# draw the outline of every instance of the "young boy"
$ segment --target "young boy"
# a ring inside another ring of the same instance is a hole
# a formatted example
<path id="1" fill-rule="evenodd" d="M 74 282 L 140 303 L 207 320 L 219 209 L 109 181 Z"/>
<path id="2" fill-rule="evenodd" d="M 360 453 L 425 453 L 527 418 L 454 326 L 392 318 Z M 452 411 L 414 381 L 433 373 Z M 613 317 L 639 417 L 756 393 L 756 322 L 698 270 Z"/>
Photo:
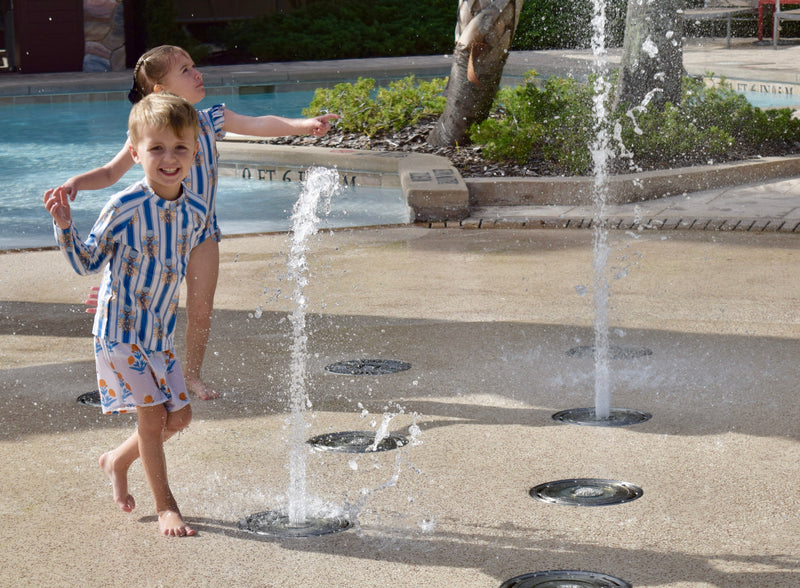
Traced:
<path id="1" fill-rule="evenodd" d="M 127 488 L 127 473 L 132 462 L 140 456 L 154 499 L 161 533 L 170 537 L 196 534 L 184 521 L 168 484 L 163 442 L 190 424 L 191 410 L 181 368 L 172 349 L 180 285 L 185 275 L 190 251 L 204 239 L 207 213 L 203 200 L 186 188 L 182 180 L 188 175 L 198 147 L 198 119 L 195 107 L 180 97 L 162 93 L 150 95 L 132 107 L 129 119 L 130 152 L 135 162 L 143 166 L 145 179 L 116 194 L 103 209 L 87 240 L 83 242 L 72 224 L 69 197 L 62 187 L 44 196 L 45 206 L 53 217 L 58 245 L 76 272 L 82 275 L 98 272 L 105 266 L 94 324 L 96 369 L 104 414 L 137 411 L 138 430 L 114 450 L 104 453 L 98 462 L 112 482 L 114 501 L 127 513 L 136 505 Z"/>

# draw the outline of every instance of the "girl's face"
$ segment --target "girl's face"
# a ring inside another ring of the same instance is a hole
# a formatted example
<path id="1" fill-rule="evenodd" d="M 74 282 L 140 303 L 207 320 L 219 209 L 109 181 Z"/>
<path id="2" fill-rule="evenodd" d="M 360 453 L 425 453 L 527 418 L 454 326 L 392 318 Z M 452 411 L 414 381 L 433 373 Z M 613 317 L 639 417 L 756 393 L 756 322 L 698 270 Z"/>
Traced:
<path id="1" fill-rule="evenodd" d="M 205 91 L 201 73 L 196 68 L 192 60 L 188 55 L 183 54 L 179 54 L 174 57 L 169 71 L 164 77 L 156 86 L 156 91 L 160 90 L 164 90 L 181 97 L 193 104 L 200 102 L 205 96 Z"/>

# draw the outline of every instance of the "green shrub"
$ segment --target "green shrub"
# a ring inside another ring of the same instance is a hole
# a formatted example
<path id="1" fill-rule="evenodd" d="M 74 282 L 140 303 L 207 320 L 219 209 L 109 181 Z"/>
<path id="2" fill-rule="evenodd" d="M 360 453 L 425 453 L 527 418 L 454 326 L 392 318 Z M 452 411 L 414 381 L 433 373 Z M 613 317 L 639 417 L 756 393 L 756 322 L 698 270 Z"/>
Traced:
<path id="1" fill-rule="evenodd" d="M 626 149 L 633 153 L 634 160 L 649 162 L 662 162 L 677 166 L 689 161 L 720 158 L 730 151 L 735 140 L 728 132 L 714 124 L 699 125 L 691 120 L 682 109 L 668 102 L 661 111 L 651 109 L 636 115 L 636 125 L 626 116 L 620 119 L 622 130 L 621 136 Z"/>
<path id="2" fill-rule="evenodd" d="M 328 112 L 338 113 L 342 118 L 338 122 L 338 128 L 346 132 L 362 133 L 368 136 L 373 136 L 381 132 L 391 130 L 396 131 L 415 124 L 423 117 L 437 116 L 444 111 L 445 99 L 442 93 L 446 84 L 446 79 L 438 79 L 416 82 L 413 75 L 399 80 L 391 82 L 388 87 L 376 88 L 376 81 L 371 78 L 360 78 L 354 83 L 341 83 L 332 88 L 323 88 L 317 89 L 309 107 L 303 110 L 303 116 L 314 116 Z"/>
<path id="3" fill-rule="evenodd" d="M 635 109 L 630 112 L 617 112 L 610 115 L 609 130 L 616 128 L 622 143 L 616 142 L 611 146 L 618 155 L 633 153 L 634 162 L 647 166 L 692 164 L 707 159 L 730 159 L 740 153 L 755 152 L 789 142 L 800 142 L 800 121 L 793 119 L 791 109 L 762 110 L 753 106 L 741 95 L 726 86 L 707 87 L 700 81 L 684 78 L 681 105 L 668 104 L 662 109 Z M 539 158 L 549 161 L 556 172 L 565 170 L 576 175 L 590 172 L 591 160 L 589 148 L 595 133 L 592 112 L 593 85 L 591 81 L 581 83 L 569 78 L 549 78 L 543 84 L 534 74 L 530 74 L 523 85 L 501 90 L 496 99 L 492 117 L 471 129 L 471 139 L 482 146 L 485 157 L 498 161 L 513 160 L 520 164 Z"/>
<path id="4" fill-rule="evenodd" d="M 454 44 L 453 31 L 457 16 L 456 5 L 450 0 L 429 0 L 415 4 L 412 11 L 406 0 L 372 0 L 366 3 L 361 0 L 318 0 L 300 8 L 264 17 L 230 22 L 223 31 L 223 41 L 227 48 L 263 61 L 311 60 L 435 54 L 452 52 Z"/>
<path id="5" fill-rule="evenodd" d="M 574 2 L 566 2 L 554 0 L 525 0 L 512 47 L 513 50 L 533 50 L 579 48 L 591 47 L 593 3 L 589 0 Z M 610 47 L 620 47 L 623 41 L 627 0 L 609 0 L 606 7 L 606 45 Z"/>
<path id="6" fill-rule="evenodd" d="M 586 173 L 591 163 L 588 147 L 593 127 L 592 116 L 592 87 L 570 78 L 549 77 L 539 89 L 540 80 L 534 71 L 527 75 L 524 83 L 516 87 L 501 89 L 495 101 L 495 115 L 472 128 L 470 136 L 474 142 L 483 146 L 483 153 L 487 158 L 497 160 L 513 160 L 523 165 L 537 153 L 557 167 L 563 167 L 571 173 Z"/>

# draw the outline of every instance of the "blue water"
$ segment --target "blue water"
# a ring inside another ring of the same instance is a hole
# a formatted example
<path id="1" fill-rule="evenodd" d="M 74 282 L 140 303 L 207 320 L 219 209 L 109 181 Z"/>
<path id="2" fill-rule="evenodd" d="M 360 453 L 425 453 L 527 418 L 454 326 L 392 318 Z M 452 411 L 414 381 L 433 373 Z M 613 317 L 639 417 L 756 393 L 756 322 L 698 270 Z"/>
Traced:
<path id="1" fill-rule="evenodd" d="M 800 96 L 789 94 L 782 94 L 762 92 L 746 91 L 741 92 L 751 105 L 760 108 L 797 108 L 800 104 Z"/>
<path id="2" fill-rule="evenodd" d="M 48 246 L 54 245 L 51 218 L 42 205 L 42 195 L 46 189 L 56 187 L 72 176 L 94 168 L 108 161 L 121 149 L 125 141 L 129 102 L 67 103 L 0 106 L 0 218 L 2 222 L 0 249 Z M 220 177 L 217 202 L 217 214 L 223 234 L 281 231 L 289 230 L 291 209 L 302 187 L 298 183 L 268 182 Z M 400 189 L 363 188 L 346 188 L 334 200 L 323 227 L 344 227 L 408 223 L 410 216 Z M 238 113 L 250 115 L 272 114 L 298 118 L 314 94 L 310 91 L 206 98 L 198 107 L 206 107 L 221 102 Z M 142 177 L 141 167 L 135 166 L 116 185 L 104 190 L 80 192 L 72 206 L 75 225 L 83 236 L 87 235 L 105 201 L 114 193 Z"/>

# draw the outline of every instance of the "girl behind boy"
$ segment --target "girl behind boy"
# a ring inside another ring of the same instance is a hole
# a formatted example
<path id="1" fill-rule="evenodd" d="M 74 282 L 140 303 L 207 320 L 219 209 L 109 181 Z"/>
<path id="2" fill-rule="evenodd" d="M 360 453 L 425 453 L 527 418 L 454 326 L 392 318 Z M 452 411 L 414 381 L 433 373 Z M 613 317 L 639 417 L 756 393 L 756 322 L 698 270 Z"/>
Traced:
<path id="1" fill-rule="evenodd" d="M 247 135 L 267 137 L 307 134 L 318 136 L 326 134 L 330 128 L 330 121 L 339 117 L 331 114 L 307 119 L 292 119 L 274 116 L 251 117 L 238 114 L 220 104 L 199 111 L 200 146 L 188 183 L 189 187 L 205 200 L 208 213 L 206 221 L 206 239 L 192 251 L 187 272 L 186 380 L 188 389 L 202 399 L 215 398 L 220 395 L 201 380 L 201 370 L 210 331 L 213 302 L 218 277 L 220 232 L 215 211 L 218 159 L 216 140 L 223 137 L 226 131 Z M 201 74 L 186 51 L 177 46 L 161 46 L 150 50 L 140 57 L 134 70 L 134 83 L 128 98 L 134 103 L 153 92 L 166 91 L 184 98 L 195 105 L 206 96 Z M 105 165 L 69 179 L 61 186 L 73 201 L 79 190 L 100 189 L 113 185 L 131 168 L 134 162 L 130 155 L 127 142 L 120 152 Z M 54 191 L 48 189 L 46 196 Z"/>
<path id="2" fill-rule="evenodd" d="M 111 480 L 115 502 L 127 513 L 136 505 L 127 488 L 128 468 L 140 456 L 153 495 L 161 533 L 168 536 L 195 535 L 195 531 L 184 522 L 168 482 L 163 442 L 190 424 L 192 413 L 181 368 L 174 356 L 173 344 L 180 285 L 187 271 L 190 252 L 207 238 L 207 214 L 206 201 L 186 188 L 183 181 L 190 172 L 197 151 L 198 119 L 195 108 L 184 99 L 169 94 L 151 94 L 132 107 L 129 119 L 129 151 L 131 160 L 142 165 L 146 178 L 114 195 L 104 207 L 87 240 L 83 242 L 72 223 L 68 192 L 63 186 L 47 193 L 43 203 L 54 219 L 57 244 L 77 273 L 84 275 L 104 270 L 93 328 L 97 375 L 104 414 L 137 411 L 138 429 L 117 448 L 102 455 L 98 462 Z"/>

